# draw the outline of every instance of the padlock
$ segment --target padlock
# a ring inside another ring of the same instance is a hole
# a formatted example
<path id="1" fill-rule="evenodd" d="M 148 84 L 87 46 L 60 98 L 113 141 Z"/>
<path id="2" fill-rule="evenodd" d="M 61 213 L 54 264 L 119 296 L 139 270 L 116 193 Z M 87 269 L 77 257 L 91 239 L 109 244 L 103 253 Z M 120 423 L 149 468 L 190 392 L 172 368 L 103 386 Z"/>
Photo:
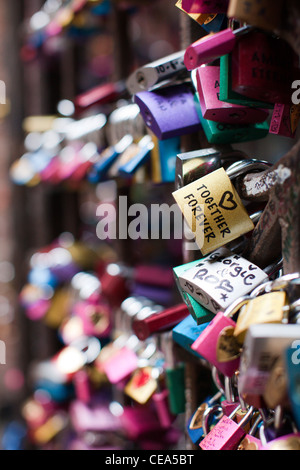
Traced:
<path id="1" fill-rule="evenodd" d="M 236 450 L 241 451 L 254 451 L 261 450 L 262 444 L 261 440 L 259 438 L 255 437 L 257 433 L 259 427 L 262 422 L 262 418 L 260 417 L 259 416 L 249 432 L 241 442 Z"/>
<path id="2" fill-rule="evenodd" d="M 238 424 L 233 420 L 237 411 L 239 410 L 239 406 L 235 411 L 230 417 L 224 416 L 222 418 L 199 445 L 202 450 L 208 450 L 213 451 L 220 450 L 224 451 L 237 450 L 238 446 L 245 436 L 246 432 L 243 428 L 252 418 L 254 409 L 251 407 L 248 411 L 243 420 Z"/>
<path id="3" fill-rule="evenodd" d="M 291 86 L 298 62 L 298 58 L 291 47 L 284 40 L 275 38 L 260 31 L 253 31 L 241 37 L 232 52 L 232 87 L 233 91 L 251 98 L 273 104 L 279 103 L 286 104 L 291 104 Z"/>
<path id="4" fill-rule="evenodd" d="M 181 154 L 177 154 L 176 165 L 176 189 L 179 189 L 220 168 L 221 166 L 221 153 L 213 148 L 209 148 L 211 149 L 200 150 Z"/>
<path id="5" fill-rule="evenodd" d="M 264 451 L 299 451 L 300 449 L 300 433 L 294 433 L 296 434 L 292 434 L 285 436 L 281 437 L 272 441 L 265 445 L 259 450 Z"/>
<path id="6" fill-rule="evenodd" d="M 106 131 L 106 136 L 109 147 L 115 147 L 124 137 L 128 135 L 132 137 L 133 141 L 139 140 L 144 136 L 146 132 L 144 120 L 140 114 L 140 110 L 138 105 L 131 102 L 125 103 L 120 106 L 116 108 L 110 115 L 108 120 L 108 124 L 105 129 Z"/>
<path id="7" fill-rule="evenodd" d="M 203 437 L 205 433 L 203 426 L 203 417 L 205 412 L 210 409 L 218 406 L 217 404 L 220 400 L 222 393 L 218 392 L 214 397 L 208 398 L 198 407 L 196 411 L 188 422 L 187 429 L 190 438 L 195 445 L 199 445 L 199 444 Z M 217 422 L 217 418 L 212 421 L 213 426 Z M 217 410 L 220 410 L 219 406 Z"/>
<path id="8" fill-rule="evenodd" d="M 220 100 L 229 103 L 253 107 L 257 108 L 258 107 L 266 110 L 275 108 L 273 104 L 260 101 L 259 100 L 251 99 L 246 96 L 239 94 L 232 90 L 232 53 L 222 56 L 220 59 Z"/>
<path id="9" fill-rule="evenodd" d="M 144 165 L 150 160 L 151 156 L 151 152 L 154 148 L 154 144 L 150 136 L 146 136 L 140 140 L 137 145 L 136 155 L 129 159 L 129 161 L 122 163 L 118 165 L 118 175 L 122 177 L 127 177 L 131 178 L 137 171 L 140 167 Z"/>
<path id="10" fill-rule="evenodd" d="M 123 81 L 120 81 L 116 83 L 108 83 L 93 88 L 77 96 L 74 100 L 74 104 L 76 113 L 81 113 L 95 106 L 103 105 L 121 98 L 125 91 L 125 85 Z"/>
<path id="11" fill-rule="evenodd" d="M 300 429 L 300 367 L 299 369 L 300 361 L 300 341 L 298 340 L 293 344 L 291 348 L 287 348 L 285 355 L 285 367 L 287 378 L 287 385 L 288 395 L 291 406 L 296 424 Z"/>
<path id="12" fill-rule="evenodd" d="M 202 117 L 207 120 L 225 124 L 251 124 L 264 122 L 268 117 L 268 112 L 263 109 L 254 108 L 232 104 L 221 101 L 220 96 L 220 66 L 214 66 L 210 65 L 199 67 L 196 72 L 197 80 L 197 88 L 200 104 Z"/>
<path id="13" fill-rule="evenodd" d="M 74 378 L 73 377 L 75 391 L 77 399 L 86 404 L 90 402 L 92 397 L 92 392 L 91 385 L 89 377 L 87 370 L 83 369 L 75 373 Z"/>
<path id="14" fill-rule="evenodd" d="M 250 26 L 246 26 L 233 31 L 233 30 L 229 28 L 216 34 L 206 36 L 195 42 L 187 48 L 184 57 L 184 61 L 186 68 L 190 71 L 196 69 L 202 65 L 210 63 L 224 55 L 228 54 L 232 52 L 237 42 L 243 35 L 247 35 L 253 28 Z"/>
<path id="15" fill-rule="evenodd" d="M 147 127 L 155 134 L 158 139 L 163 140 L 178 136 L 189 134 L 199 131 L 201 127 L 200 121 L 194 105 L 194 95 L 190 86 L 186 84 L 181 84 L 156 90 L 152 92 L 147 91 L 138 93 L 134 96 L 135 103 L 139 106 L 141 114 Z"/>
<path id="16" fill-rule="evenodd" d="M 173 193 L 173 196 L 185 217 L 187 223 L 195 236 L 196 242 L 203 255 L 210 253 L 215 250 L 238 238 L 254 229 L 254 225 L 249 216 L 235 188 L 225 170 L 222 168 Z"/>
<path id="17" fill-rule="evenodd" d="M 209 323 L 204 323 L 198 326 L 190 315 L 177 325 L 173 330 L 173 341 L 178 344 L 187 351 L 192 354 L 197 356 L 198 358 L 202 356 L 198 354 L 198 353 L 191 349 L 192 344 L 193 344 L 201 333 L 208 327 Z"/>
<path id="18" fill-rule="evenodd" d="M 226 26 L 226 16 L 223 14 L 205 14 L 191 13 L 183 9 L 182 4 L 182 0 L 178 0 L 175 5 L 179 9 L 184 12 L 192 19 L 202 26 L 207 32 L 218 32 Z"/>
<path id="19" fill-rule="evenodd" d="M 126 385 L 124 389 L 124 393 L 138 403 L 144 405 L 148 402 L 157 389 L 157 380 L 152 376 L 153 368 L 148 366 L 139 368 L 135 371 Z"/>
<path id="20" fill-rule="evenodd" d="M 260 396 L 264 395 L 267 383 L 274 366 L 280 357 L 281 359 L 286 349 L 291 346 L 293 342 L 299 340 L 300 329 L 300 325 L 285 325 L 272 324 L 268 325 L 251 325 L 249 329 L 245 340 L 240 364 L 239 385 L 240 392 L 242 396 L 246 394 Z"/>
<path id="21" fill-rule="evenodd" d="M 105 396 L 100 395 L 100 401 L 90 404 L 86 404 L 78 400 L 74 400 L 70 405 L 70 420 L 73 428 L 78 435 L 82 435 L 87 432 L 110 433 L 118 433 L 122 431 L 119 417 L 115 414 L 111 412 L 112 407 L 110 405 Z"/>
<path id="22" fill-rule="evenodd" d="M 183 273 L 190 268 L 192 268 L 199 263 L 196 261 L 174 268 L 173 270 L 176 283 L 178 289 L 184 301 L 188 308 L 190 314 L 194 320 L 198 324 L 196 325 L 201 325 L 209 322 L 214 318 L 214 314 L 204 307 L 193 298 L 189 293 L 182 289 L 179 279 L 181 273 Z"/>
<path id="23" fill-rule="evenodd" d="M 173 328 L 185 318 L 190 314 L 185 304 L 181 304 L 162 311 L 156 312 L 149 316 L 143 319 L 138 319 L 138 316 L 133 322 L 132 327 L 133 331 L 140 340 L 143 341 L 153 334 L 170 330 Z"/>
<path id="24" fill-rule="evenodd" d="M 96 161 L 89 171 L 87 177 L 90 182 L 94 183 L 99 182 L 104 179 L 108 171 L 113 164 L 120 155 L 132 144 L 133 140 L 132 136 L 128 135 L 121 138 L 119 143 L 112 147 L 108 148 L 100 154 L 97 163 Z"/>
<path id="25" fill-rule="evenodd" d="M 214 14 L 210 15 L 206 15 L 204 16 L 208 16 L 201 25 L 204 30 L 208 33 L 215 33 L 219 32 L 227 27 L 227 19 L 225 14 Z M 199 16 L 203 16 L 205 15 L 201 15 Z"/>
<path id="26" fill-rule="evenodd" d="M 203 118 L 199 101 L 198 93 L 195 93 L 194 98 L 195 106 L 204 132 L 208 142 L 211 144 L 230 144 L 248 142 L 265 138 L 269 132 L 269 125 L 268 121 L 261 123 L 244 125 L 232 124 L 224 124 L 209 120 Z"/>
<path id="27" fill-rule="evenodd" d="M 233 18 L 263 29 L 272 31 L 281 29 L 283 14 L 283 0 L 278 0 L 275 5 L 271 0 L 230 0 L 227 14 L 229 18 Z"/>
<path id="28" fill-rule="evenodd" d="M 271 122 L 270 127 L 270 133 L 290 138 L 294 138 L 299 124 L 300 116 L 300 105 L 275 104 Z"/>
<path id="29" fill-rule="evenodd" d="M 151 153 L 152 179 L 154 183 L 172 183 L 175 181 L 175 177 L 176 155 L 180 152 L 181 144 L 180 137 L 175 137 L 168 139 L 160 140 L 151 132 L 154 147 Z"/>
<path id="30" fill-rule="evenodd" d="M 225 398 L 221 403 L 223 414 L 224 415 L 229 417 L 237 408 L 240 404 L 240 403 L 237 399 L 236 394 L 234 390 L 233 383 L 233 379 L 234 378 L 224 377 L 224 386 Z"/>
<path id="31" fill-rule="evenodd" d="M 249 300 L 249 302 L 241 311 L 238 318 L 234 334 L 240 344 L 243 345 L 249 326 L 252 324 L 282 323 L 286 316 L 285 312 L 290 310 L 286 303 L 286 296 L 285 292 L 272 292 Z"/>
<path id="32" fill-rule="evenodd" d="M 126 81 L 126 86 L 129 92 L 134 95 L 141 91 L 150 91 L 169 82 L 177 76 L 183 78 L 187 75 L 184 63 L 184 51 L 180 51 L 143 66 L 134 71 Z"/>
<path id="33" fill-rule="evenodd" d="M 228 6 L 229 4 L 229 0 L 182 0 L 182 8 L 186 11 L 192 13 L 200 13 L 204 14 L 219 13 L 227 13 Z"/>
<path id="34" fill-rule="evenodd" d="M 185 372 L 186 368 L 184 362 L 178 362 L 174 356 L 174 347 L 172 333 L 163 333 L 161 340 L 161 349 L 165 358 L 165 365 L 164 363 L 166 386 L 169 392 L 168 400 L 169 402 L 169 409 L 173 415 L 178 415 L 184 413 L 186 405 L 185 386 Z"/>
<path id="35" fill-rule="evenodd" d="M 270 375 L 266 383 L 265 390 L 263 395 L 263 399 L 269 409 L 275 409 L 280 406 L 287 408 L 289 407 L 288 389 L 287 380 L 287 374 L 285 366 L 285 362 L 283 356 L 276 361 L 276 362 L 272 368 Z"/>
<path id="36" fill-rule="evenodd" d="M 160 423 L 163 429 L 169 429 L 172 425 L 175 419 L 175 415 L 171 413 L 169 405 L 169 391 L 166 387 L 161 378 L 162 374 L 160 368 L 152 368 L 152 375 L 157 381 L 157 389 L 153 395 L 152 395 L 151 399 L 154 404 L 157 415 Z"/>
<path id="37" fill-rule="evenodd" d="M 223 247 L 201 260 L 193 267 L 178 275 L 180 285 L 183 290 L 187 292 L 198 302 L 210 311 L 215 314 L 228 308 L 240 297 L 247 295 L 257 286 L 267 279 L 267 274 L 258 267 Z"/>
<path id="38" fill-rule="evenodd" d="M 210 363 L 217 368 L 217 370 L 227 377 L 232 377 L 239 368 L 241 351 L 234 338 L 233 333 L 236 323 L 231 319 L 240 309 L 248 301 L 248 297 L 244 297 L 235 302 L 227 309 L 225 313 L 219 312 L 213 321 L 209 324 L 192 345 L 191 348 Z"/>
<path id="39" fill-rule="evenodd" d="M 81 319 L 82 323 L 82 328 L 84 335 L 100 337 L 104 338 L 109 336 L 111 332 L 111 315 L 112 313 L 108 303 L 103 300 L 101 300 L 95 304 L 88 302 L 79 302 L 74 305 L 73 310 L 73 314 L 77 316 Z"/>

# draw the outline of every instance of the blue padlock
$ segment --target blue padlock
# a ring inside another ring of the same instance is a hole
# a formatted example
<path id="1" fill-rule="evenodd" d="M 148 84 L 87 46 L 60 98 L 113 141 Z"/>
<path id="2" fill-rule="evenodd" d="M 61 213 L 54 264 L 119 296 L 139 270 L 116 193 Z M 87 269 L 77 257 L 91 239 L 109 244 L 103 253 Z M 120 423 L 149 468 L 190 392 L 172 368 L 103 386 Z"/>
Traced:
<path id="1" fill-rule="evenodd" d="M 150 160 L 151 156 L 151 150 L 155 147 L 150 136 L 145 136 L 139 143 L 140 150 L 130 161 L 119 167 L 118 172 L 119 175 L 125 177 L 132 177 L 136 173 L 138 169 L 144 165 Z"/>
<path id="2" fill-rule="evenodd" d="M 104 151 L 100 158 L 92 167 L 87 176 L 88 180 L 92 183 L 97 183 L 104 180 L 109 170 L 115 162 L 120 155 L 132 144 L 133 140 L 132 136 L 126 134 L 116 145 L 108 148 Z"/>
<path id="3" fill-rule="evenodd" d="M 227 27 L 227 18 L 225 14 L 217 14 L 212 16 L 213 19 L 205 21 L 202 25 L 201 25 L 203 29 L 209 33 L 214 33 L 218 32 Z"/>
<path id="4" fill-rule="evenodd" d="M 172 331 L 173 341 L 182 347 L 190 353 L 198 358 L 203 358 L 199 354 L 191 349 L 191 346 L 206 328 L 210 323 L 206 323 L 201 325 L 197 325 L 195 321 L 191 315 L 190 315 L 177 325 Z"/>
<path id="5" fill-rule="evenodd" d="M 285 357 L 286 363 L 287 378 L 288 390 L 289 399 L 291 404 L 295 420 L 298 428 L 300 428 L 300 340 L 293 343 L 292 347 L 287 349 Z"/>

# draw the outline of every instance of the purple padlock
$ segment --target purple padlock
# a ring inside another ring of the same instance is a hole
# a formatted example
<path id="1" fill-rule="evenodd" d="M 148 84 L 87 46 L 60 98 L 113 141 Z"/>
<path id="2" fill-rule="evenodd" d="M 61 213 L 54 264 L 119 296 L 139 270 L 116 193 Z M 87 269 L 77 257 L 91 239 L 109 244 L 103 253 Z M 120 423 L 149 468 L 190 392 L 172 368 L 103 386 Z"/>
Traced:
<path id="1" fill-rule="evenodd" d="M 174 137 L 193 133 L 201 130 L 201 124 L 194 103 L 194 94 L 190 86 L 185 84 L 178 85 L 164 88 L 152 92 L 146 91 L 138 93 L 134 96 L 135 103 L 139 106 L 141 114 L 147 127 L 154 133 L 159 140 L 165 140 Z"/>
<path id="2" fill-rule="evenodd" d="M 196 73 L 197 79 L 197 87 L 201 109 L 201 112 L 204 118 L 213 121 L 226 124 L 251 124 L 264 122 L 268 117 L 269 113 L 265 110 L 256 108 L 252 108 L 235 104 L 227 103 L 219 99 L 220 93 L 220 66 L 203 66 L 198 68 Z"/>
<path id="3" fill-rule="evenodd" d="M 79 434 L 90 431 L 95 432 L 116 432 L 120 430 L 121 426 L 119 418 L 111 413 L 109 407 L 109 403 L 99 401 L 99 403 L 87 406 L 86 404 L 78 400 L 71 402 L 69 413 L 72 425 L 75 431 Z"/>

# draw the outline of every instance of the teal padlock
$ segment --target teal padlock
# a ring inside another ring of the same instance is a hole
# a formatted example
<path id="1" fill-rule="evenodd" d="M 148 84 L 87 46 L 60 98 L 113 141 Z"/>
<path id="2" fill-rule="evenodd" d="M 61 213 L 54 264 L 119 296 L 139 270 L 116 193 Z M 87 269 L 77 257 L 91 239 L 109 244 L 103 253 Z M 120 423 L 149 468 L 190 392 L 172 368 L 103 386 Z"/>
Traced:
<path id="1" fill-rule="evenodd" d="M 230 144 L 248 142 L 263 139 L 269 134 L 269 123 L 266 121 L 262 123 L 243 125 L 244 126 L 229 124 L 225 124 L 212 121 L 203 118 L 201 111 L 198 93 L 195 93 L 194 99 L 197 112 L 204 132 L 209 143 L 214 144 Z"/>
<path id="2" fill-rule="evenodd" d="M 246 106 L 251 107 L 256 107 L 266 109 L 273 109 L 275 105 L 257 100 L 252 99 L 235 92 L 232 89 L 232 54 L 227 54 L 229 55 L 222 56 L 220 60 L 220 100 L 228 103 Z"/>
<path id="3" fill-rule="evenodd" d="M 300 428 L 300 341 L 296 341 L 292 346 L 292 347 L 287 349 L 285 357 L 286 364 L 287 380 L 288 394 L 292 409 L 294 417 L 296 423 L 298 428 Z"/>

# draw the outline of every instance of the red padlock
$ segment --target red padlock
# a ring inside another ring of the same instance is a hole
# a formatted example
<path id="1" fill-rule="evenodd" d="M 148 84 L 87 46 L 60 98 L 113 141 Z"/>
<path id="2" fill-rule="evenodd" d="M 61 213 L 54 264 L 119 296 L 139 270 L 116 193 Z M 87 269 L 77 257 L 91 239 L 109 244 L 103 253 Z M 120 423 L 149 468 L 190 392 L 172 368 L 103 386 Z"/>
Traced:
<path id="1" fill-rule="evenodd" d="M 232 53 L 232 90 L 250 98 L 274 104 L 279 103 L 291 104 L 291 85 L 298 66 L 298 57 L 288 43 L 283 40 L 259 31 L 252 31 L 240 37 Z"/>

